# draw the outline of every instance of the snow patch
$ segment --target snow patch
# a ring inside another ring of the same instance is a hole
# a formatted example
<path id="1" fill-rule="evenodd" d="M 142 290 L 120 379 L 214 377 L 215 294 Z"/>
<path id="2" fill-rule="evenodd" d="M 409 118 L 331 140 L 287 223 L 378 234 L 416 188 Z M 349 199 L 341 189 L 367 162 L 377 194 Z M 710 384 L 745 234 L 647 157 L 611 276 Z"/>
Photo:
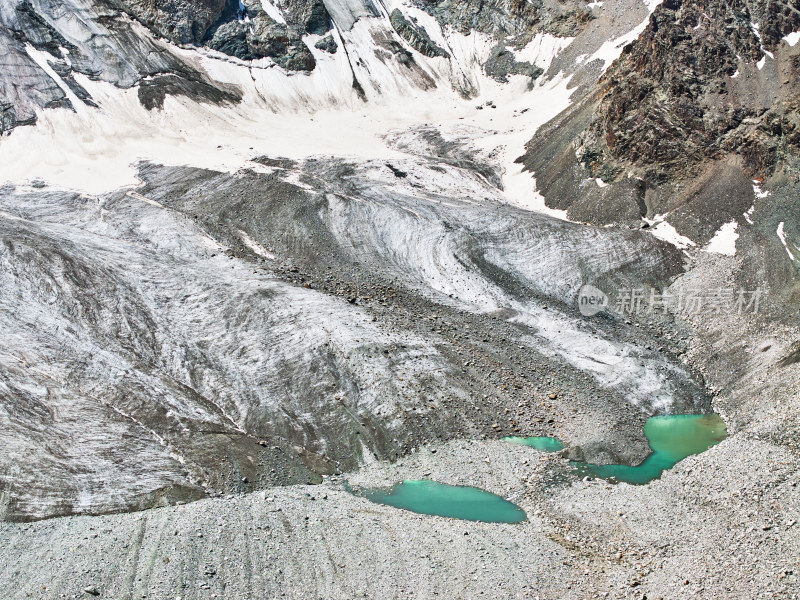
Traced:
<path id="1" fill-rule="evenodd" d="M 538 33 L 525 47 L 520 50 L 513 51 L 517 61 L 527 61 L 547 71 L 555 57 L 562 51 L 571 44 L 575 38 L 569 37 L 557 37 L 547 33 Z"/>
<path id="2" fill-rule="evenodd" d="M 493 159 L 503 171 L 502 179 L 504 197 L 510 204 L 566 220 L 566 211 L 547 208 L 543 196 L 537 191 L 534 174 L 524 170 L 524 166 L 515 162 L 525 151 L 525 145 L 540 127 L 569 106 L 572 90 L 568 87 L 571 78 L 560 74 L 550 81 L 538 83 L 531 92 L 526 94 L 516 93 L 510 88 L 496 88 L 496 92 L 501 93 L 496 105 L 509 108 L 497 115 L 495 110 L 482 110 L 479 117 L 473 117 L 473 122 L 488 118 L 488 122 L 481 124 L 487 128 L 496 127 L 494 135 L 476 138 L 472 144 L 483 151 L 487 157 L 500 149 L 500 155 Z M 524 87 L 528 85 L 525 77 L 520 76 L 517 84 Z"/>
<path id="3" fill-rule="evenodd" d="M 761 182 L 754 180 L 753 183 L 753 188 L 756 199 L 764 199 L 770 195 L 770 191 L 762 191 L 761 187 Z"/>
<path id="4" fill-rule="evenodd" d="M 655 226 L 649 229 L 650 233 L 657 238 L 667 242 L 682 250 L 696 246 L 696 243 L 689 238 L 678 233 L 676 229 L 669 223 L 665 220 L 659 220 L 658 216 L 651 221 L 646 221 L 652 225 L 655 224 Z"/>
<path id="5" fill-rule="evenodd" d="M 545 199 L 537 189 L 535 175 L 529 171 L 525 171 L 523 165 L 514 164 L 507 171 L 504 176 L 506 199 L 512 204 L 531 211 L 546 214 L 564 221 L 568 220 L 566 210 L 553 209 L 546 206 Z"/>
<path id="6" fill-rule="evenodd" d="M 735 244 L 740 235 L 737 233 L 738 223 L 734 220 L 729 223 L 722 225 L 704 249 L 706 252 L 715 253 L 731 256 L 735 256 L 736 250 Z"/>
<path id="7" fill-rule="evenodd" d="M 650 15 L 639 24 L 639 25 L 629 32 L 611 41 L 607 41 L 589 58 L 587 62 L 595 60 L 602 60 L 604 63 L 602 70 L 605 71 L 621 54 L 624 47 L 628 44 L 636 40 L 646 28 L 649 23 Z M 661 4 L 663 0 L 644 0 L 650 14 Z"/>
<path id="8" fill-rule="evenodd" d="M 784 231 L 784 222 L 780 222 L 778 226 L 776 231 L 777 235 L 781 241 L 788 255 L 792 261 L 795 261 L 796 259 L 794 255 L 790 249 L 788 244 L 786 238 Z"/>
<path id="9" fill-rule="evenodd" d="M 800 31 L 798 32 L 793 32 L 787 35 L 782 38 L 788 44 L 793 47 L 800 41 Z"/>
<path id="10" fill-rule="evenodd" d="M 760 71 L 765 65 L 767 57 L 774 60 L 774 55 L 770 51 L 766 50 L 762 45 L 760 49 L 765 55 L 758 61 L 757 66 Z M 760 32 L 758 23 L 751 23 L 752 31 L 761 43 L 762 38 Z"/>
<path id="11" fill-rule="evenodd" d="M 269 0 L 261 0 L 261 4 L 263 9 L 268 16 L 273 20 L 281 24 L 286 24 L 285 18 L 283 16 L 280 10 Z"/>
<path id="12" fill-rule="evenodd" d="M 62 90 L 72 105 L 75 111 L 80 111 L 85 105 L 75 94 L 62 78 L 54 70 L 48 61 L 49 54 L 43 51 L 37 50 L 30 44 L 26 44 L 25 47 L 26 52 L 30 57 Z"/>
<path id="13" fill-rule="evenodd" d="M 761 188 L 761 182 L 758 180 L 753 180 L 753 189 L 754 195 L 756 200 L 765 199 L 770 195 L 770 191 L 763 191 Z M 755 210 L 755 200 L 753 204 L 743 215 L 748 224 L 754 224 L 752 217 Z"/>

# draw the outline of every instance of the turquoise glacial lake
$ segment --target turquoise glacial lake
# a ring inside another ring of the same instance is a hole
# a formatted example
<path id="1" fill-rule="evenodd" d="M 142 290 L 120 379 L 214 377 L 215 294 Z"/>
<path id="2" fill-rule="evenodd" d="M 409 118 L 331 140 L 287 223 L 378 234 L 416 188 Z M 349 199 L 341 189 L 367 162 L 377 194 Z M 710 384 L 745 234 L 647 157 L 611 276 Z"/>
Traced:
<path id="1" fill-rule="evenodd" d="M 645 423 L 644 432 L 652 451 L 641 464 L 634 466 L 615 464 L 601 465 L 573 462 L 572 464 L 581 476 L 591 475 L 600 478 L 635 484 L 645 484 L 660 477 L 663 472 L 671 468 L 686 457 L 701 453 L 725 439 L 727 435 L 725 423 L 717 413 L 703 415 L 675 415 L 651 417 Z"/>
<path id="2" fill-rule="evenodd" d="M 687 457 L 704 451 L 725 439 L 727 435 L 725 423 L 718 414 L 702 415 L 675 415 L 651 417 L 646 422 L 643 429 L 652 451 L 641 464 L 634 466 L 615 464 L 602 465 L 574 462 L 570 463 L 581 477 L 588 475 L 604 479 L 635 484 L 645 484 L 660 477 L 662 473 Z M 495 523 L 518 523 L 526 520 L 526 514 L 520 507 L 502 497 L 476 487 L 448 485 L 428 480 L 406 480 L 394 485 L 390 490 L 370 489 L 362 491 L 361 495 L 373 502 L 419 513 L 472 521 Z M 504 441 L 528 446 L 547 452 L 560 451 L 564 447 L 558 439 L 549 437 L 506 437 Z"/>
<path id="3" fill-rule="evenodd" d="M 557 438 L 541 436 L 537 437 L 524 437 L 511 436 L 502 438 L 502 440 L 510 443 L 528 446 L 544 452 L 557 452 L 563 449 L 563 445 Z"/>
<path id="4" fill-rule="evenodd" d="M 475 487 L 449 485 L 427 480 L 406 480 L 397 484 L 390 490 L 373 489 L 362 492 L 365 497 L 374 502 L 399 508 L 422 514 L 493 523 L 518 523 L 526 520 L 527 516 L 521 508 L 497 495 Z"/>

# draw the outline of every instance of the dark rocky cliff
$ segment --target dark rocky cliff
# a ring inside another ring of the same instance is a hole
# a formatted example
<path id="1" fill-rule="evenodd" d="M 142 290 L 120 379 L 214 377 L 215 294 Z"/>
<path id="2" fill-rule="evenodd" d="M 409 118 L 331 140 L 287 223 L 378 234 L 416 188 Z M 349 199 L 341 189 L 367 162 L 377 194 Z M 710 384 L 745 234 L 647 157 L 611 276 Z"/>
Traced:
<path id="1" fill-rule="evenodd" d="M 800 143 L 798 92 L 799 50 L 781 39 L 800 26 L 799 2 L 789 4 L 766 1 L 718 1 L 668 0 L 656 9 L 641 37 L 624 48 L 622 56 L 611 66 L 592 91 L 536 134 L 522 160 L 537 173 L 537 182 L 549 205 L 568 210 L 572 219 L 598 223 L 640 224 L 642 217 L 675 212 L 673 225 L 699 243 L 707 242 L 721 224 L 739 216 L 753 204 L 752 179 L 763 180 L 778 174 L 794 177 L 797 172 L 795 162 Z"/>
<path id="2" fill-rule="evenodd" d="M 743 170 L 750 178 L 770 175 L 787 150 L 797 149 L 800 138 L 796 96 L 798 56 L 788 56 L 788 45 L 781 43 L 781 37 L 800 27 L 800 12 L 783 3 L 771 2 L 668 0 L 655 11 L 643 36 L 625 49 L 623 55 L 600 82 L 604 92 L 578 153 L 592 174 L 611 181 L 634 166 L 646 180 L 656 182 L 697 172 L 706 160 L 733 154 L 741 157 Z M 769 54 L 786 54 L 780 58 L 782 73 L 754 73 L 752 68 Z M 744 77 L 763 79 L 763 94 L 749 93 L 733 80 L 741 71 Z"/>

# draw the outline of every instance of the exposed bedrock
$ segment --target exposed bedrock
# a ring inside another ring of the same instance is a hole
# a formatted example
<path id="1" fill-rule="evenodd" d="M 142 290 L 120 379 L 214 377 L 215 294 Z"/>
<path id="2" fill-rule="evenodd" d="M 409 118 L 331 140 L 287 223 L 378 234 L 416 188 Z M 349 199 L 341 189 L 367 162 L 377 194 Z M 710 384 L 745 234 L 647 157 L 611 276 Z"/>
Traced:
<path id="1" fill-rule="evenodd" d="M 390 20 L 393 27 L 403 39 L 404 39 L 417 51 L 429 57 L 437 57 L 437 56 L 449 58 L 449 54 L 443 49 L 433 42 L 427 32 L 424 28 L 409 21 L 399 9 L 394 9 L 390 16 Z"/>
<path id="2" fill-rule="evenodd" d="M 209 32 L 208 38 L 205 42 L 209 47 L 244 60 L 251 60 L 265 57 L 269 57 L 282 67 L 290 71 L 312 71 L 316 65 L 313 55 L 303 40 L 303 36 L 307 34 L 323 35 L 329 31 L 332 25 L 330 16 L 321 0 L 316 0 L 301 2 L 280 2 L 276 4 L 282 10 L 283 22 L 279 22 L 265 12 L 258 0 L 249 0 L 239 8 L 238 3 L 233 11 L 214 26 Z"/>
<path id="3" fill-rule="evenodd" d="M 538 0 L 534 2 L 517 0 L 493 0 L 489 1 L 473 0 L 444 0 L 431 2 L 427 0 L 414 0 L 415 5 L 433 16 L 444 26 L 448 26 L 467 36 L 472 30 L 488 34 L 498 39 L 514 38 L 516 44 L 523 45 L 539 30 L 559 36 L 571 36 L 579 32 L 586 23 L 592 19 L 591 11 L 584 2 L 577 0 L 560 1 L 556 0 Z"/>
<path id="4" fill-rule="evenodd" d="M 543 69 L 532 64 L 526 61 L 521 62 L 516 60 L 512 52 L 507 49 L 503 44 L 497 44 L 492 50 L 489 58 L 484 67 L 485 73 L 500 83 L 508 82 L 508 75 L 526 75 L 533 81 L 543 73 Z"/>
<path id="5" fill-rule="evenodd" d="M 37 108 L 60 106 L 67 107 L 71 105 L 64 92 L 35 62 L 25 51 L 24 44 L 13 37 L 13 33 L 0 25 L 0 91 L 0 133 L 6 132 L 19 125 L 35 124 Z"/>
<path id="6" fill-rule="evenodd" d="M 753 181 L 796 182 L 800 173 L 797 164 L 800 136 L 797 69 L 800 64 L 800 48 L 781 39 L 800 28 L 800 5 L 742 0 L 735 2 L 670 0 L 658 6 L 641 36 L 623 49 L 622 56 L 612 65 L 591 92 L 534 135 L 522 160 L 536 174 L 537 184 L 551 206 L 567 210 L 571 218 L 591 223 L 640 225 L 642 216 L 666 215 L 679 232 L 701 246 L 709 241 L 722 225 L 738 219 L 754 204 Z"/>
<path id="7" fill-rule="evenodd" d="M 653 14 L 649 25 L 641 37 L 626 48 L 622 56 L 601 81 L 607 84 L 585 139 L 578 152 L 584 162 L 600 176 L 612 178 L 626 169 L 626 163 L 638 167 L 645 178 L 655 181 L 671 175 L 686 175 L 701 168 L 704 161 L 735 154 L 741 157 L 743 170 L 751 177 L 764 176 L 774 168 L 780 146 L 797 148 L 797 103 L 792 98 L 795 84 L 789 76 L 765 68 L 767 60 L 779 62 L 779 70 L 792 69 L 797 59 L 790 46 L 780 41 L 777 30 L 787 33 L 800 27 L 800 16 L 781 21 L 782 12 L 800 15 L 797 10 L 784 10 L 778 3 L 756 2 L 700 2 L 676 0 L 662 4 Z M 587 156 L 598 151 L 608 155 L 611 161 L 604 161 L 602 156 Z M 767 36 L 760 36 L 761 29 L 772 32 Z"/>
<path id="8" fill-rule="evenodd" d="M 210 27 L 219 20 L 229 3 L 228 0 L 163 0 L 159 1 L 145 0 L 117 0 L 116 4 L 147 25 L 153 28 L 165 37 L 181 43 L 201 43 Z"/>

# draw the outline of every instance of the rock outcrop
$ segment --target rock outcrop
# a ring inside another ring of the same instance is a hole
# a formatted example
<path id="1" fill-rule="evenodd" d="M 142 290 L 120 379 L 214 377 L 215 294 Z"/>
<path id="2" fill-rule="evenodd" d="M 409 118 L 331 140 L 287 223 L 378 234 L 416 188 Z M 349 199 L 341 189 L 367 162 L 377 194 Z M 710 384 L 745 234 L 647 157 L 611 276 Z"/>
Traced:
<path id="1" fill-rule="evenodd" d="M 639 217 L 670 213 L 679 232 L 703 245 L 723 224 L 741 216 L 753 202 L 751 179 L 762 181 L 781 171 L 794 178 L 798 174 L 796 162 L 800 145 L 800 52 L 781 38 L 800 29 L 800 5 L 756 0 L 667 0 L 655 10 L 641 36 L 625 48 L 589 94 L 536 134 L 522 160 L 537 173 L 537 184 L 552 206 L 568 210 L 572 218 L 600 223 L 642 224 Z M 630 180 L 637 180 L 632 197 Z M 586 212 L 586 203 L 596 205 Z"/>
<path id="2" fill-rule="evenodd" d="M 581 159 L 594 175 L 610 180 L 634 167 L 647 181 L 661 181 L 667 178 L 692 174 L 707 160 L 735 154 L 741 157 L 743 170 L 751 177 L 762 177 L 774 171 L 780 152 L 797 147 L 800 140 L 798 105 L 792 74 L 798 63 L 797 57 L 786 60 L 784 75 L 771 74 L 762 86 L 768 97 L 761 94 L 745 95 L 733 78 L 748 69 L 752 78 L 761 75 L 752 68 L 761 60 L 772 60 L 767 54 L 777 52 L 783 35 L 800 28 L 800 13 L 781 3 L 736 1 L 696 2 L 689 0 L 669 0 L 656 9 L 647 28 L 640 38 L 625 49 L 622 56 L 600 82 L 605 90 L 586 136 L 578 150 Z"/>
<path id="3" fill-rule="evenodd" d="M 0 4 L 0 43 L 3 47 L 4 67 L 0 76 L 0 105 L 3 113 L 1 130 L 6 131 L 16 126 L 36 123 L 36 110 L 58 106 L 71 108 L 76 100 L 90 106 L 96 106 L 86 89 L 77 82 L 76 75 L 111 83 L 122 88 L 130 88 L 144 81 L 151 92 L 161 84 L 170 81 L 162 90 L 166 93 L 190 94 L 193 98 L 208 101 L 236 102 L 239 98 L 234 87 L 212 82 L 207 77 L 170 50 L 168 45 L 148 35 L 145 29 L 132 21 L 121 11 L 103 4 L 82 0 L 63 2 L 14 0 Z M 170 73 L 169 81 L 160 77 Z"/>
<path id="4" fill-rule="evenodd" d="M 489 58 L 484 66 L 485 73 L 500 83 L 508 82 L 508 75 L 525 75 L 534 80 L 543 73 L 543 69 L 534 65 L 526 61 L 517 61 L 513 53 L 509 50 L 501 43 L 493 48 Z"/>
<path id="5" fill-rule="evenodd" d="M 161 35 L 175 42 L 187 44 L 198 44 L 202 42 L 210 28 L 222 17 L 223 13 L 231 3 L 227 0 L 116 0 L 118 6 Z"/>
<path id="6" fill-rule="evenodd" d="M 206 45 L 214 49 L 244 60 L 252 60 L 265 57 L 269 57 L 282 67 L 291 71 L 312 71 L 316 65 L 313 55 L 303 40 L 303 36 L 307 34 L 323 35 L 331 29 L 331 21 L 326 9 L 320 0 L 287 3 L 287 9 L 284 13 L 286 21 L 282 23 L 277 22 L 266 13 L 258 0 L 247 0 L 237 14 L 228 20 L 217 25 L 212 31 Z"/>
<path id="7" fill-rule="evenodd" d="M 315 48 L 319 49 L 330 54 L 334 54 L 338 49 L 338 45 L 336 41 L 332 35 L 328 34 L 319 40 L 315 43 Z"/>
<path id="8" fill-rule="evenodd" d="M 407 41 L 414 49 L 428 57 L 449 57 L 448 53 L 433 42 L 427 32 L 424 28 L 409 21 L 398 8 L 391 13 L 390 20 L 392 25 L 401 37 Z"/>
<path id="9" fill-rule="evenodd" d="M 414 5 L 434 16 L 444 27 L 449 27 L 467 36 L 473 31 L 488 34 L 498 39 L 514 38 L 516 45 L 524 45 L 538 30 L 564 37 L 574 35 L 592 18 L 590 9 L 581 0 L 537 0 L 533 2 L 525 0 L 493 0 L 489 1 L 477 0 L 443 0 L 439 1 L 415 0 Z"/>
<path id="10" fill-rule="evenodd" d="M 36 109 L 60 106 L 72 107 L 64 92 L 38 65 L 25 50 L 24 44 L 13 37 L 13 33 L 0 25 L 0 99 L 0 134 L 20 125 L 29 125 L 36 122 Z"/>

